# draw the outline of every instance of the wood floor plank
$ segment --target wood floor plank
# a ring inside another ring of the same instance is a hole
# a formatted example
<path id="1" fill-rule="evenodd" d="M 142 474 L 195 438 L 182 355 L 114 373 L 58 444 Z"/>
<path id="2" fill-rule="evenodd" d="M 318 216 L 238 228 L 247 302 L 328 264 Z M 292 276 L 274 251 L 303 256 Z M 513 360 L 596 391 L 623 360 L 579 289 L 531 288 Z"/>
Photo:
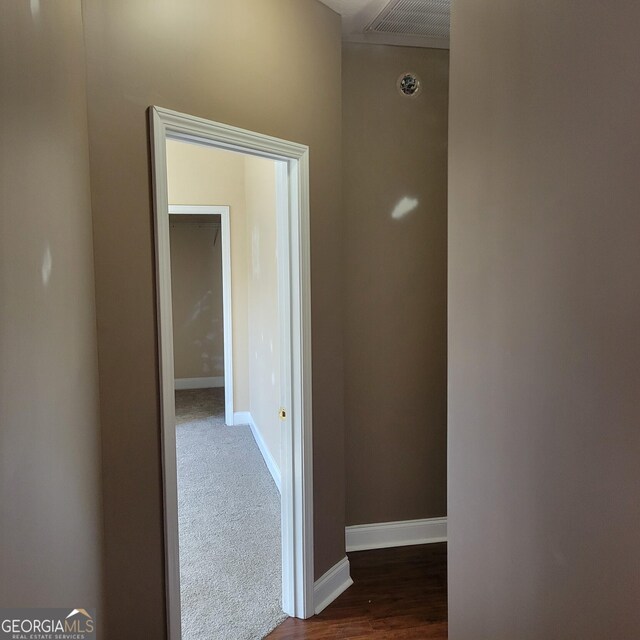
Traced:
<path id="1" fill-rule="evenodd" d="M 268 636 L 268 640 L 447 640 L 447 582 L 446 543 L 434 544 L 350 553 L 351 575 L 355 583 L 319 615 L 308 620 L 288 619 Z"/>

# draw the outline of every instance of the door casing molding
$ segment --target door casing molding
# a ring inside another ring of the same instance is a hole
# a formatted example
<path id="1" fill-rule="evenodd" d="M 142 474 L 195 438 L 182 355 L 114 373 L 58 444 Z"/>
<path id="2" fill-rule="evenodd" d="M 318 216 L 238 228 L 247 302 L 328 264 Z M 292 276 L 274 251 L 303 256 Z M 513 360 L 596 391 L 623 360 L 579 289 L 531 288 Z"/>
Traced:
<path id="1" fill-rule="evenodd" d="M 230 207 L 226 205 L 174 205 L 168 204 L 168 215 L 220 215 L 221 239 L 222 272 L 223 324 L 224 346 L 223 350 L 224 362 L 225 416 L 225 424 L 232 427 L 234 423 L 233 358 L 233 338 L 231 252 L 230 213 Z"/>
<path id="2" fill-rule="evenodd" d="M 178 520 L 171 287 L 166 148 L 166 140 L 171 139 L 240 152 L 276 160 L 276 179 L 279 306 L 283 405 L 287 415 L 282 424 L 281 443 L 282 602 L 284 613 L 303 619 L 314 615 L 313 510 L 311 345 L 309 190 L 309 150 L 306 146 L 159 107 L 153 105 L 149 110 L 151 144 L 155 241 L 163 486 L 165 566 L 167 628 L 169 640 L 181 640 Z"/>

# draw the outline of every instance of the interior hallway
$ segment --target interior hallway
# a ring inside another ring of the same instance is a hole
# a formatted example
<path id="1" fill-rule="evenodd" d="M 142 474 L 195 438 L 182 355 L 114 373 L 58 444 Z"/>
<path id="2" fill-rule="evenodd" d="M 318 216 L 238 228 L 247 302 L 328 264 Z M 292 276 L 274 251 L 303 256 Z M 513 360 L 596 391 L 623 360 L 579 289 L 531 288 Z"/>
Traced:
<path id="1" fill-rule="evenodd" d="M 286 617 L 281 608 L 281 564 L 280 497 L 248 425 L 227 427 L 224 423 L 224 388 L 176 391 L 176 425 L 182 624 L 182 640 L 260 640 Z"/>

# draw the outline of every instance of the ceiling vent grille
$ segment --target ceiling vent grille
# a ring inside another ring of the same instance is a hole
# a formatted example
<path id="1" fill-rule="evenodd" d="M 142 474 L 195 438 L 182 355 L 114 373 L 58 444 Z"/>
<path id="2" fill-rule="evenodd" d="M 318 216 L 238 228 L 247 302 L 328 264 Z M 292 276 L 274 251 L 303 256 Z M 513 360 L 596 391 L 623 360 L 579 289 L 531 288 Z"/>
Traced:
<path id="1" fill-rule="evenodd" d="M 450 11 L 450 0 L 392 0 L 372 22 L 364 30 L 369 33 L 381 33 L 445 39 L 449 39 Z"/>

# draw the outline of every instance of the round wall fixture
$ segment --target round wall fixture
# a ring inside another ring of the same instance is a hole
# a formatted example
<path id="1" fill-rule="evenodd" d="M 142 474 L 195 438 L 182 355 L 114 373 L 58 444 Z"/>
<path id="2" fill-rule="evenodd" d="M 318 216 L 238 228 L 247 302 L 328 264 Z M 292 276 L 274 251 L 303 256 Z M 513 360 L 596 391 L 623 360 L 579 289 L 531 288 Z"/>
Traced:
<path id="1" fill-rule="evenodd" d="M 409 72 L 407 72 L 400 75 L 397 82 L 398 89 L 402 95 L 410 97 L 415 97 L 421 92 L 421 84 L 420 80 L 416 74 Z"/>

